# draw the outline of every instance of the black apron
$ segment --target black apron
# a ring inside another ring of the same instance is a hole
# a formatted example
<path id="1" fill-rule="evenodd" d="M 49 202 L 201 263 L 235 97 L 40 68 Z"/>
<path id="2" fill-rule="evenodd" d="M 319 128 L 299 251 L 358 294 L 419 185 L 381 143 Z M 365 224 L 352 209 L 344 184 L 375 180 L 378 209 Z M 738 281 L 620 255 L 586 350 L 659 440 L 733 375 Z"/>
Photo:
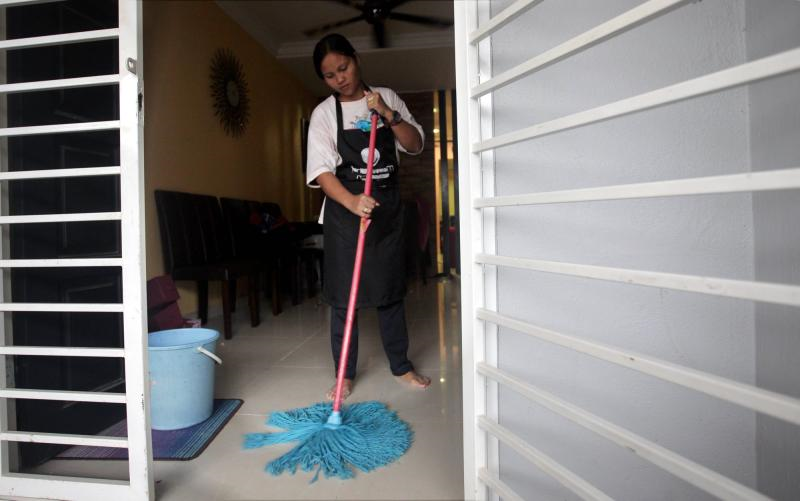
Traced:
<path id="1" fill-rule="evenodd" d="M 403 229 L 404 219 L 398 184 L 398 166 L 394 133 L 386 125 L 377 129 L 375 158 L 373 172 L 372 196 L 380 205 L 373 210 L 370 224 L 366 234 L 357 307 L 375 307 L 391 304 L 404 298 L 406 290 Z M 325 202 L 323 226 L 324 232 L 324 256 L 325 262 L 324 297 L 327 303 L 337 308 L 346 308 L 350 292 L 360 218 L 328 196 Z M 358 129 L 344 130 L 341 103 L 336 95 L 337 133 L 337 149 L 343 161 L 336 169 L 336 176 L 345 188 L 353 194 L 360 194 L 364 192 L 369 141 L 369 132 Z"/>

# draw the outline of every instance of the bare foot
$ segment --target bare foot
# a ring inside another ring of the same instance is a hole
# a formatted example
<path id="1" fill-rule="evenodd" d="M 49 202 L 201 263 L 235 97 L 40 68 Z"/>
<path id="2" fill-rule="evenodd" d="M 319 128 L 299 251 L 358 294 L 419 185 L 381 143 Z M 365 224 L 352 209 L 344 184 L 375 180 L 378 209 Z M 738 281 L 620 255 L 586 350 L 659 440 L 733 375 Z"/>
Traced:
<path id="1" fill-rule="evenodd" d="M 347 399 L 352 392 L 353 388 L 353 380 L 345 378 L 343 381 L 342 392 L 342 400 Z M 333 401 L 335 397 L 336 387 L 336 383 L 331 387 L 326 394 L 326 398 L 331 401 Z"/>
<path id="2" fill-rule="evenodd" d="M 419 374 L 414 371 L 410 371 L 400 376 L 396 376 L 396 379 L 401 382 L 410 386 L 423 389 L 428 387 L 430 385 L 431 381 L 429 377 Z"/>

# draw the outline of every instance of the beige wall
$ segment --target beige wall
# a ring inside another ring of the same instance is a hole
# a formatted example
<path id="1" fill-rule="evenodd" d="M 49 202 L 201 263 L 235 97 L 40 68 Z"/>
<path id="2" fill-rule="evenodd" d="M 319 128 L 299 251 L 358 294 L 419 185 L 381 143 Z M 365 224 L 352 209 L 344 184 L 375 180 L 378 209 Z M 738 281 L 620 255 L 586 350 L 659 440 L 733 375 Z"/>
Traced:
<path id="1" fill-rule="evenodd" d="M 150 1 L 144 3 L 144 55 L 145 125 L 144 140 L 147 271 L 148 278 L 164 273 L 161 245 L 153 191 L 159 188 L 232 197 L 279 202 L 289 220 L 304 220 L 311 217 L 309 207 L 311 195 L 305 187 L 300 165 L 300 147 L 299 124 L 301 116 L 309 116 L 317 100 L 269 54 L 222 11 L 215 3 L 206 1 Z M 209 65 L 217 48 L 230 48 L 243 65 L 251 100 L 250 121 L 244 135 L 238 138 L 227 136 L 214 115 L 209 88 Z M 182 298 L 180 305 L 184 313 L 196 312 L 195 284 L 180 282 L 179 287 Z M 212 285 L 210 289 L 210 307 L 218 303 L 219 288 Z"/>

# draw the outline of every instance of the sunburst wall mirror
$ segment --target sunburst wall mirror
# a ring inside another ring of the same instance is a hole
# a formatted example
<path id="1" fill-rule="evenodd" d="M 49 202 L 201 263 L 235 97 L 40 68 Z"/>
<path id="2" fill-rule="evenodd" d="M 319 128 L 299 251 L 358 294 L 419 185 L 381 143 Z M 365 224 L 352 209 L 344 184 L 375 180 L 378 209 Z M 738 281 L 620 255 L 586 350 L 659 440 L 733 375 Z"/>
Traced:
<path id="1" fill-rule="evenodd" d="M 227 134 L 236 137 L 242 136 L 248 123 L 250 111 L 249 106 L 248 86 L 241 62 L 236 57 L 230 49 L 218 49 L 213 56 L 210 69 L 210 84 L 215 116 L 219 119 L 220 123 Z"/>

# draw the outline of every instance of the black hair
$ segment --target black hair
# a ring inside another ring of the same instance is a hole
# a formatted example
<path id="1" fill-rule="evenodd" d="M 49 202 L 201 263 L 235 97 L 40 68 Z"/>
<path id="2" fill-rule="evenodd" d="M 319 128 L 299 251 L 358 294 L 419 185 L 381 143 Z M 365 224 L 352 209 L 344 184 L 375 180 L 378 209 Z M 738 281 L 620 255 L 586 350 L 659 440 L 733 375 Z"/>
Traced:
<path id="1" fill-rule="evenodd" d="M 316 73 L 320 79 L 324 79 L 321 68 L 321 63 L 326 55 L 333 52 L 356 59 L 356 51 L 348 40 L 343 36 L 336 33 L 325 35 L 316 45 L 313 52 L 313 62 Z"/>

